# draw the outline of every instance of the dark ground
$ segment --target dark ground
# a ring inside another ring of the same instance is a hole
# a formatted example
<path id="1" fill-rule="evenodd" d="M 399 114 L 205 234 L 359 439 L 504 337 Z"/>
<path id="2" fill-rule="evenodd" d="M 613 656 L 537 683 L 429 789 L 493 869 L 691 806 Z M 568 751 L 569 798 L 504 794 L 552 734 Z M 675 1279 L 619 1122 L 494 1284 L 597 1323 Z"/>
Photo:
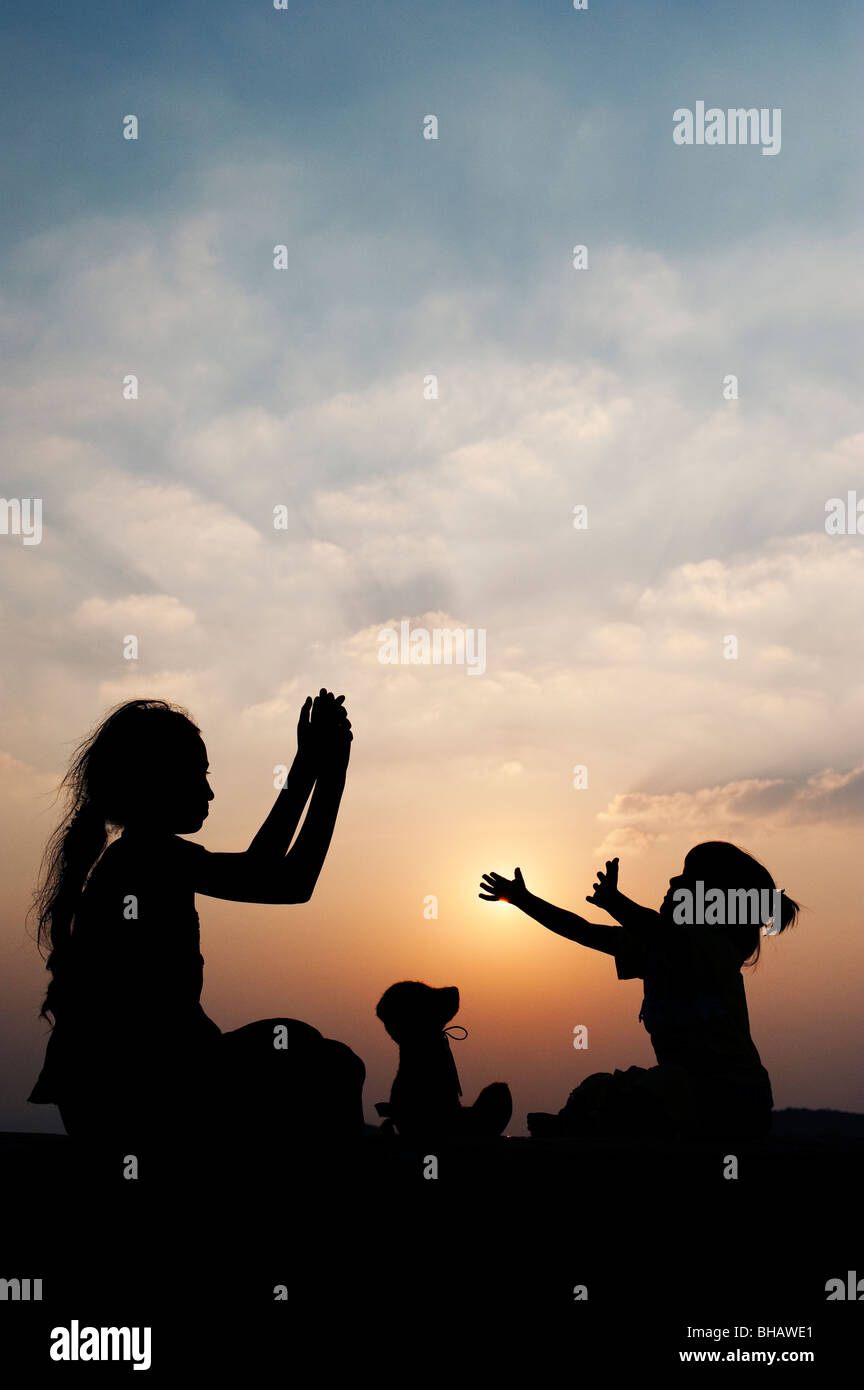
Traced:
<path id="1" fill-rule="evenodd" d="M 825 1281 L 855 1271 L 864 1280 L 861 1180 L 864 1163 L 864 1117 L 826 1111 L 785 1111 L 775 1115 L 775 1133 L 768 1141 L 684 1144 L 512 1139 L 438 1147 L 438 1179 L 423 1178 L 424 1154 L 374 1136 L 341 1152 L 248 1154 L 170 1153 L 162 1166 L 142 1155 L 138 1180 L 123 1180 L 122 1157 L 80 1153 L 66 1137 L 6 1134 L 0 1137 L 3 1210 L 1 1277 L 43 1278 L 42 1303 L 0 1303 L 0 1372 L 9 1386 L 77 1379 L 113 1384 L 133 1373 L 131 1365 L 67 1365 L 49 1360 L 50 1330 L 56 1325 L 151 1326 L 153 1342 L 152 1380 L 202 1379 L 228 1369 L 230 1382 L 256 1386 L 303 1373 L 304 1385 L 372 1374 L 410 1384 L 432 1378 L 569 1381 L 585 1370 L 607 1377 L 681 1369 L 680 1350 L 776 1351 L 777 1363 L 752 1374 L 776 1374 L 782 1352 L 813 1351 L 815 1360 L 797 1371 L 829 1384 L 857 1363 L 864 1331 L 864 1283 L 860 1302 L 826 1300 Z M 802 1338 L 758 1336 L 759 1327 L 809 1328 Z M 723 1341 L 687 1336 L 687 1327 L 731 1330 Z M 722 1176 L 728 1154 L 738 1156 L 738 1179 Z M 287 1286 L 287 1301 L 274 1300 L 275 1285 Z M 733 1335 L 738 1325 L 750 1328 L 749 1339 Z"/>

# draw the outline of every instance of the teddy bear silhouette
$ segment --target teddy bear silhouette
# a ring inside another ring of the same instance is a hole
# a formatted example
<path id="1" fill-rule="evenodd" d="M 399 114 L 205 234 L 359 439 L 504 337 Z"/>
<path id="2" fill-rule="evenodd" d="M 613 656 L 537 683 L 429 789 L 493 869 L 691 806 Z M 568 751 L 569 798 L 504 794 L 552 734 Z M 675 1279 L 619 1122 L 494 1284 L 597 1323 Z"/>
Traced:
<path id="1" fill-rule="evenodd" d="M 459 1010 L 459 990 L 455 987 L 434 988 L 416 980 L 391 984 L 379 1001 L 376 1011 L 390 1037 L 399 1045 L 399 1067 L 393 1083 L 389 1102 L 378 1103 L 375 1108 L 384 1121 L 381 1129 L 410 1141 L 422 1142 L 433 1138 L 500 1136 L 512 1116 L 512 1098 L 508 1084 L 494 1081 L 482 1090 L 472 1106 L 461 1105 L 462 1090 L 450 1046 L 450 1032 L 446 1026 Z"/>

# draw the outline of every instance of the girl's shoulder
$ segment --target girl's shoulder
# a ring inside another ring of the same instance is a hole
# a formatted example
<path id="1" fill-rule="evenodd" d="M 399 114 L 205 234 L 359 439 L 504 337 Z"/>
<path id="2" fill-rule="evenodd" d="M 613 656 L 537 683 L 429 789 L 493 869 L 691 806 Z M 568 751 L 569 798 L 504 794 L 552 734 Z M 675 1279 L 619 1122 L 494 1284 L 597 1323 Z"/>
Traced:
<path id="1" fill-rule="evenodd" d="M 204 847 L 175 835 L 149 835 L 124 831 L 104 851 L 93 871 L 90 881 L 94 889 L 107 887 L 120 880 L 130 883 L 147 882 L 154 888 L 160 885 L 169 888 L 191 886 L 195 873 L 195 867 L 206 854 Z"/>
<path id="2" fill-rule="evenodd" d="M 183 862 L 198 854 L 206 853 L 205 847 L 175 834 L 124 830 L 108 849 L 115 849 L 129 855 L 168 862 Z"/>
<path id="3" fill-rule="evenodd" d="M 739 974 L 745 957 L 721 927 L 679 925 L 648 936 L 634 937 L 622 928 L 620 949 L 616 951 L 616 963 L 619 979 L 652 976 L 688 977 L 703 978 L 707 975 L 718 981 Z"/>

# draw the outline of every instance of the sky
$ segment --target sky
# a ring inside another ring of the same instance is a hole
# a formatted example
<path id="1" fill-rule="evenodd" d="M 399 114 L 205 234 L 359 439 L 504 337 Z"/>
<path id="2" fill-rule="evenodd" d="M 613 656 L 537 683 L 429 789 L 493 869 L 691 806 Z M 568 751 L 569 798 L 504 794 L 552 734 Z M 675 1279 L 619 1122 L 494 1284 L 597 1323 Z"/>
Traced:
<path id="1" fill-rule="evenodd" d="M 864 690 L 860 614 L 864 537 L 825 533 L 826 502 L 864 488 L 862 468 L 860 10 L 848 3 L 593 0 L 580 12 L 565 0 L 286 3 L 10 4 L 4 18 L 0 368 L 3 497 L 43 499 L 42 541 L 0 534 L 0 828 L 2 839 L 0 1125 L 59 1131 L 57 1111 L 27 1104 L 47 1034 L 37 1015 L 46 976 L 24 921 L 70 751 L 114 703 L 140 695 L 167 698 L 189 709 L 207 741 L 216 798 L 200 841 L 212 849 L 244 849 L 272 804 L 274 768 L 291 760 L 301 700 L 323 685 L 345 694 L 355 733 L 349 782 L 330 855 L 311 904 L 269 908 L 199 899 L 207 1011 L 224 1030 L 267 1016 L 298 1016 L 351 1045 L 367 1061 L 366 1119 L 389 1093 L 397 1052 L 373 1012 L 383 989 L 399 978 L 460 987 L 467 1039 L 453 1044 L 467 1102 L 491 1079 L 511 1082 L 516 1134 L 528 1110 L 557 1109 L 587 1073 L 652 1062 L 636 981 L 618 983 L 611 961 L 554 937 L 507 906 L 477 901 L 479 875 L 521 866 L 530 890 L 579 912 L 602 860 L 617 853 L 625 892 L 656 905 L 691 844 L 729 838 L 755 854 L 807 911 L 746 976 L 754 1039 L 773 1080 L 775 1104 L 863 1110 L 859 855 L 864 807 Z M 782 111 L 782 149 L 674 144 L 673 112 L 697 105 Z M 407 620 L 414 627 L 484 630 L 487 667 L 382 665 L 379 632 Z M 573 1051 L 575 1026 L 588 1027 L 588 1051 Z M 138 116 L 138 140 L 122 138 L 127 115 Z"/>

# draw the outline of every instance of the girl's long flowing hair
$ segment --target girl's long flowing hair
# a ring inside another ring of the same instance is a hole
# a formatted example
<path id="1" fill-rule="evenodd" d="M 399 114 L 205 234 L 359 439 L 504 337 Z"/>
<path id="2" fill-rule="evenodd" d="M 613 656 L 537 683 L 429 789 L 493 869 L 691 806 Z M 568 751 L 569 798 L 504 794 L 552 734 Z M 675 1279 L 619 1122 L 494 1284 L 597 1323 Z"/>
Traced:
<path id="1" fill-rule="evenodd" d="M 106 848 L 112 829 L 124 826 L 127 808 L 135 801 L 135 768 L 153 757 L 167 737 L 200 732 L 185 710 L 160 699 L 133 699 L 116 706 L 76 749 L 57 794 L 65 794 L 67 811 L 46 845 L 31 913 L 37 923 L 36 941 L 52 977 L 39 1016 L 56 1019 L 55 1005 L 70 947 L 75 913 L 90 873 Z"/>

